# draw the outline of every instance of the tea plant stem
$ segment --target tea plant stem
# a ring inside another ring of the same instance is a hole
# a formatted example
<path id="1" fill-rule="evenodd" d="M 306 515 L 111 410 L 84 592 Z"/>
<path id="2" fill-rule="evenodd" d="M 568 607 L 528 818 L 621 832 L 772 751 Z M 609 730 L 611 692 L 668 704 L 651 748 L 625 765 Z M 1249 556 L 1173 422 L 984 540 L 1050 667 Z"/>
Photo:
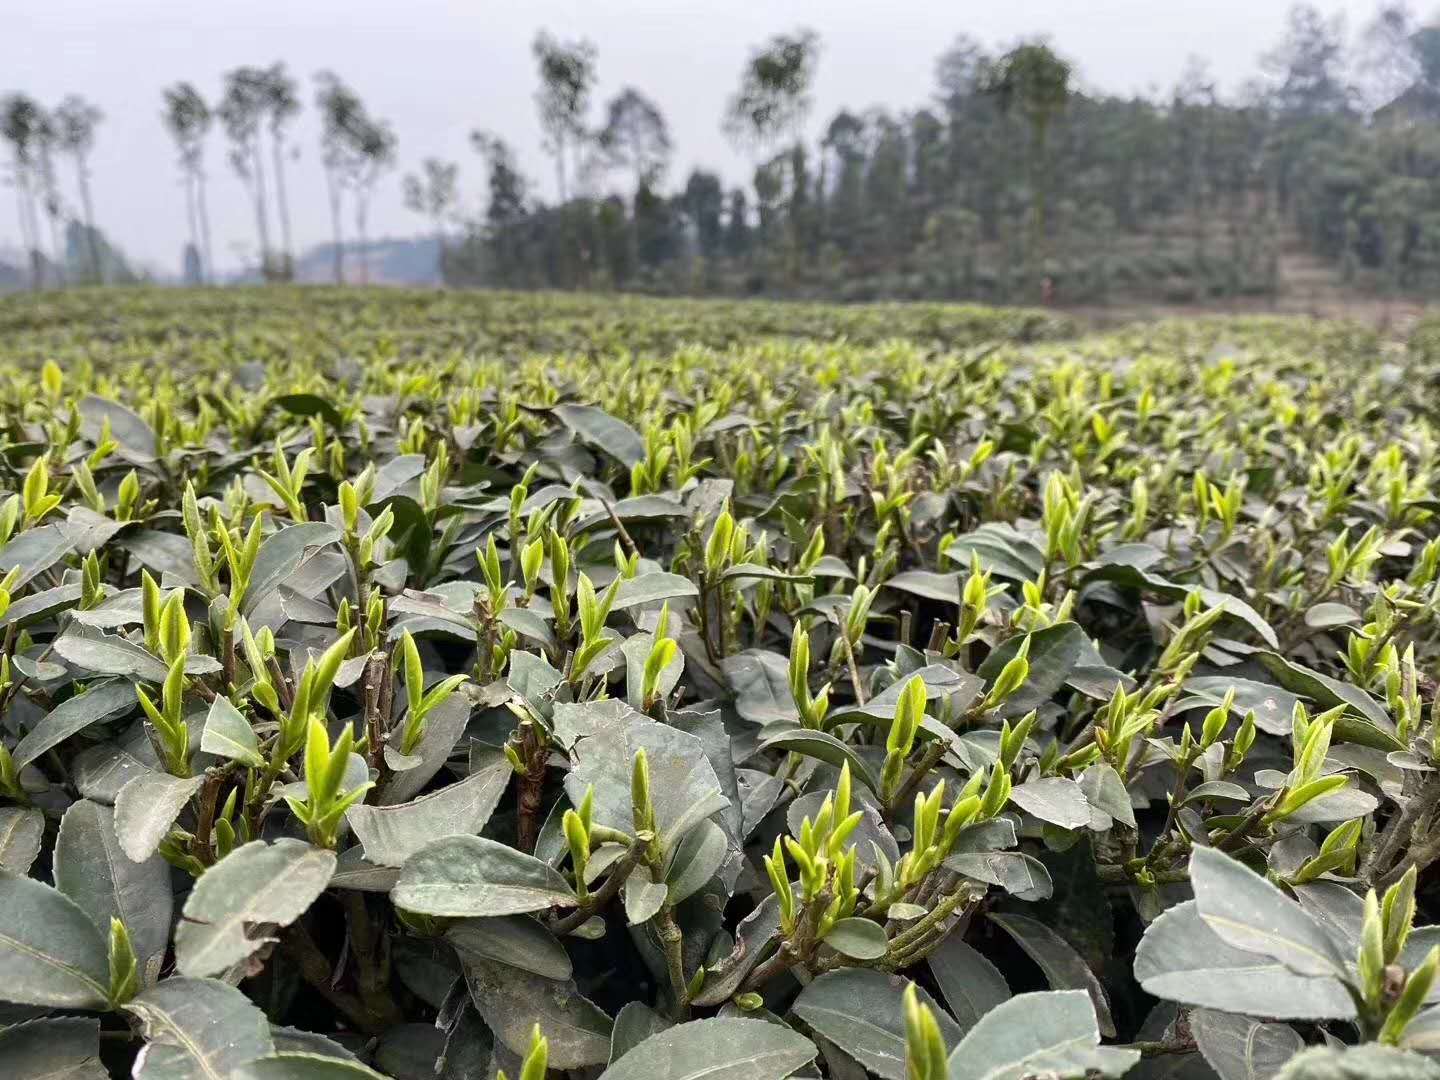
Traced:
<path id="1" fill-rule="evenodd" d="M 969 886 L 963 886 L 946 896 L 908 929 L 896 935 L 891 939 L 886 959 L 887 964 L 902 958 L 909 951 L 918 945 L 930 934 L 939 927 L 960 907 L 971 898 Z"/>
<path id="2" fill-rule="evenodd" d="M 233 627 L 227 625 L 222 631 L 220 645 L 222 668 L 222 683 L 224 691 L 227 695 L 233 691 L 235 684 L 236 662 L 236 653 Z"/>
<path id="3" fill-rule="evenodd" d="M 359 997 L 369 1011 L 377 1015 L 396 1014 L 396 1023 L 402 1021 L 388 988 L 389 978 L 388 945 L 383 935 L 378 933 L 363 893 L 350 890 L 344 893 L 351 951 L 356 965 Z"/>
<path id="4" fill-rule="evenodd" d="M 395 646 L 385 655 L 380 682 L 379 720 L 382 727 L 388 727 L 393 716 L 395 659 L 396 651 L 400 646 L 398 641 Z"/>
<path id="5" fill-rule="evenodd" d="M 949 623 L 943 622 L 936 622 L 932 627 L 932 632 L 927 647 L 928 652 L 941 652 L 948 637 L 951 628 Z"/>
<path id="6" fill-rule="evenodd" d="M 191 853 L 206 866 L 214 862 L 211 846 L 211 834 L 213 829 L 219 792 L 224 782 L 226 773 L 221 770 L 208 770 L 199 795 L 196 830 L 191 843 Z"/>
<path id="7" fill-rule="evenodd" d="M 700 579 L 697 609 L 700 636 L 706 652 L 707 658 L 712 665 L 718 665 L 719 659 L 711 634 L 709 609 L 710 601 L 710 587 L 706 575 L 702 574 Z"/>
<path id="8" fill-rule="evenodd" d="M 773 978 L 799 964 L 806 962 L 813 953 L 816 944 L 813 939 L 821 916 L 832 899 L 831 892 L 827 887 L 814 898 L 806 902 L 798 922 L 789 938 L 783 941 L 776 953 L 753 970 L 742 985 L 745 991 L 755 990 Z"/>
<path id="9" fill-rule="evenodd" d="M 643 841 L 635 840 L 626 855 L 615 863 L 601 888 L 588 894 L 585 900 L 571 913 L 549 924 L 549 929 L 556 935 L 568 934 L 581 926 L 615 897 L 630 873 L 643 860 L 646 845 Z"/>
<path id="10" fill-rule="evenodd" d="M 268 660 L 268 667 L 272 682 L 276 688 L 282 705 L 287 712 L 292 707 L 294 700 L 294 689 L 281 668 L 278 659 L 272 655 Z"/>
<path id="11" fill-rule="evenodd" d="M 1115 1049 L 1138 1051 L 1144 1059 L 1174 1054 L 1188 1054 L 1196 1051 L 1196 1044 L 1192 1038 L 1176 1038 L 1142 1041 L 1119 1045 Z"/>
<path id="12" fill-rule="evenodd" d="M 297 922 L 286 931 L 282 939 L 302 978 L 323 998 L 340 1013 L 358 1030 L 369 1035 L 376 1035 L 402 1021 L 398 1007 L 390 1000 L 389 1006 L 377 1013 L 356 995 L 332 985 L 332 963 L 316 943 L 302 922 Z"/>
<path id="13" fill-rule="evenodd" d="M 26 679 L 25 675 L 12 666 L 12 681 L 0 697 L 0 715 L 4 715 L 13 698 L 23 690 Z M 5 655 L 13 658 L 18 632 L 18 624 L 12 623 L 7 629 L 3 645 L 0 645 L 0 649 Z M 36 659 L 37 665 L 48 660 L 53 652 L 53 640 Z M 60 633 L 55 634 L 57 640 L 70 625 L 71 619 L 62 624 Z"/>
<path id="14" fill-rule="evenodd" d="M 727 587 L 723 578 L 718 583 L 715 594 L 716 616 L 719 633 L 718 648 L 721 661 L 732 652 L 733 621 L 731 617 L 734 603 L 727 603 Z"/>
<path id="15" fill-rule="evenodd" d="M 365 721 L 365 729 L 369 743 L 368 748 L 371 767 L 379 768 L 383 762 L 383 732 L 379 707 L 381 692 L 381 681 L 384 665 L 380 654 L 372 654 L 365 665 L 363 689 L 363 709 Z"/>
<path id="16" fill-rule="evenodd" d="M 541 825 L 546 766 L 546 758 L 548 751 L 543 739 L 536 734 L 534 722 L 524 725 L 520 753 L 526 770 L 519 778 L 517 836 L 520 850 L 528 854 L 534 851 Z"/>
<path id="17" fill-rule="evenodd" d="M 673 1014 L 676 1020 L 685 1020 L 689 1014 L 687 981 L 684 974 L 683 953 L 683 932 L 674 915 L 673 905 L 668 898 L 662 904 L 654 920 L 656 932 L 663 949 L 670 985 Z M 665 876 L 665 866 L 658 843 L 649 842 L 641 848 L 645 855 L 652 882 L 663 887 Z"/>
<path id="18" fill-rule="evenodd" d="M 1099 880 L 1108 884 L 1119 884 L 1130 885 L 1135 882 L 1127 865 L 1111 864 L 1096 864 L 1096 873 Z M 1189 873 L 1184 870 L 1169 870 L 1165 871 L 1151 871 L 1150 876 L 1156 884 L 1181 884 L 1189 881 Z"/>
<path id="19" fill-rule="evenodd" d="M 1154 861 L 1162 852 L 1166 839 L 1174 827 L 1188 787 L 1188 773 L 1192 763 L 1188 759 L 1180 763 L 1176 780 L 1170 796 L 1169 805 L 1166 818 L 1158 835 L 1146 858 L 1147 864 Z"/>
<path id="20" fill-rule="evenodd" d="M 627 554 L 632 557 L 639 554 L 639 550 L 617 514 L 612 504 L 601 495 L 596 494 L 596 498 L 600 501 L 616 530 L 619 538 Z"/>
<path id="21" fill-rule="evenodd" d="M 745 980 L 744 989 L 748 991 L 762 986 L 770 980 L 787 970 L 799 961 L 798 952 L 790 942 L 784 941 L 773 955 L 755 968 Z"/>
<path id="22" fill-rule="evenodd" d="M 1388 889 L 1401 879 L 1412 865 L 1419 871 L 1423 871 L 1440 858 L 1440 837 L 1436 837 L 1412 849 L 1411 853 L 1376 882 L 1377 888 Z"/>
<path id="23" fill-rule="evenodd" d="M 674 1017 L 678 1020 L 686 1019 L 689 1013 L 687 984 L 683 967 L 683 933 L 673 913 L 673 906 L 666 900 L 656 918 L 656 930 L 663 946 L 673 1002 Z"/>
<path id="24" fill-rule="evenodd" d="M 865 706 L 867 699 L 852 644 L 849 639 L 848 634 L 842 633 L 841 637 L 844 647 L 849 674 L 852 686 L 858 705 Z"/>
<path id="25" fill-rule="evenodd" d="M 537 778 L 528 774 L 520 778 L 517 837 L 520 850 L 528 854 L 533 852 L 537 843 L 540 824 L 539 816 L 543 801 L 543 776 Z"/>
<path id="26" fill-rule="evenodd" d="M 483 678 L 486 683 L 490 682 L 495 676 L 494 666 L 496 639 L 496 626 L 497 620 L 492 612 L 487 608 L 483 616 L 483 633 L 481 637 L 483 650 L 482 667 Z"/>
<path id="27" fill-rule="evenodd" d="M 945 743 L 938 738 L 933 740 L 916 763 L 911 772 L 886 808 L 886 819 L 893 819 L 893 815 L 910 802 L 926 776 L 942 759 L 947 748 Z"/>
<path id="28" fill-rule="evenodd" d="M 1382 878 L 1390 876 L 1396 857 L 1405 843 L 1411 839 L 1415 826 L 1440 798 L 1440 779 L 1431 779 L 1423 784 L 1411 797 L 1400 812 L 1392 817 L 1377 837 L 1360 875 L 1363 880 L 1374 883 Z"/>
<path id="29" fill-rule="evenodd" d="M 1229 851 L 1240 845 L 1251 829 L 1273 805 L 1276 798 L 1270 797 L 1259 800 L 1247 810 L 1242 819 L 1215 845 L 1219 851 Z"/>

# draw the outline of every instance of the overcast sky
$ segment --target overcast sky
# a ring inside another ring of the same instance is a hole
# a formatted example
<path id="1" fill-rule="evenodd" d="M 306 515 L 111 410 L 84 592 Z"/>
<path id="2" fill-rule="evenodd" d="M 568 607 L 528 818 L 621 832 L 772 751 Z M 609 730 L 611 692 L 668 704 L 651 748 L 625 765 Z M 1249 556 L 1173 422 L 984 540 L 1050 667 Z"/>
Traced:
<path id="1" fill-rule="evenodd" d="M 399 168 L 382 182 L 372 213 L 372 236 L 413 234 L 422 224 L 402 204 L 400 177 L 429 155 L 459 161 L 467 211 L 479 209 L 483 164 L 469 147 L 468 131 L 483 126 L 510 141 L 543 197 L 554 197 L 553 168 L 542 153 L 532 99 L 535 80 L 529 46 L 537 28 L 592 40 L 599 49 L 599 102 L 629 83 L 657 100 L 668 117 L 675 146 L 671 181 L 699 163 L 719 170 L 732 182 L 746 178 L 750 167 L 720 135 L 719 118 L 749 49 L 772 33 L 805 24 L 820 32 L 823 46 L 811 123 L 816 129 L 841 106 L 911 108 L 930 97 L 934 57 L 961 31 L 992 45 L 1043 33 L 1077 66 L 1083 84 L 1121 92 L 1157 92 L 1172 85 L 1192 54 L 1207 58 L 1222 88 L 1234 88 L 1256 72 L 1256 57 L 1275 42 L 1283 30 L 1288 0 L 811 0 L 719 2 L 712 0 L 543 0 L 506 4 L 477 0 L 0 0 L 7 18 L 0 40 L 0 92 L 23 89 L 50 106 L 72 91 L 95 101 L 106 113 L 92 165 L 98 223 L 131 255 L 164 271 L 177 268 L 187 233 L 173 146 L 159 119 L 162 86 L 183 78 L 213 97 L 227 68 L 282 59 L 304 80 L 305 111 L 293 127 L 300 155 L 288 175 L 298 247 L 329 238 L 310 75 L 332 68 L 358 91 L 374 114 L 390 121 L 399 136 Z M 208 149 L 215 260 L 226 268 L 255 248 L 253 218 L 217 130 Z M 1376 0 L 1322 0 L 1322 9 L 1345 12 L 1352 30 L 1368 20 Z M 19 246 L 13 200 L 0 203 L 0 247 Z"/>

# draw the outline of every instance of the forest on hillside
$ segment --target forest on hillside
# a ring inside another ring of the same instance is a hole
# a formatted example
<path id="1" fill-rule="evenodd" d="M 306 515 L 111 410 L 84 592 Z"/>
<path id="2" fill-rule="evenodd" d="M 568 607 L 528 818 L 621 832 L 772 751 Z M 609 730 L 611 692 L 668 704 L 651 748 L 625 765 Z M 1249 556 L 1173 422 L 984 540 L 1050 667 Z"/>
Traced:
<path id="1" fill-rule="evenodd" d="M 214 99 L 184 81 L 164 88 L 161 118 L 175 140 L 190 236 L 183 278 L 192 283 L 220 281 L 211 249 L 207 187 L 221 137 L 225 162 L 242 180 L 256 228 L 252 280 L 442 281 L 451 285 L 863 300 L 889 298 L 1078 303 L 1144 298 L 1174 303 L 1272 296 L 1284 288 L 1282 258 L 1300 253 L 1345 291 L 1389 297 L 1422 294 L 1440 284 L 1440 20 L 1420 18 L 1407 3 L 1387 0 L 1357 26 L 1303 2 L 1290 9 L 1284 35 L 1258 55 L 1255 76 L 1236 92 L 1222 92 L 1203 58 L 1194 58 L 1167 89 L 1123 96 L 1094 89 L 1117 73 L 1076 70 L 1061 42 L 1040 38 L 993 46 L 961 34 L 934 61 L 934 93 L 911 109 L 847 108 L 817 125 L 811 91 L 826 56 L 821 36 L 803 27 L 773 36 L 750 53 L 719 123 L 754 165 L 748 184 L 733 185 L 706 167 L 679 176 L 664 105 L 630 84 L 606 102 L 596 92 L 603 59 L 592 43 L 539 33 L 533 42 L 538 125 L 556 174 L 543 188 L 520 167 L 514 145 L 482 129 L 470 134 L 479 170 L 430 157 L 401 172 L 404 133 L 371 112 L 358 91 L 332 71 L 315 76 L 311 99 L 284 63 L 233 69 Z M 32 286 L 126 279 L 91 209 L 88 156 L 104 117 L 74 95 L 52 110 L 18 91 L 0 101 L 0 117 Z M 333 241 L 304 253 L 293 243 L 286 168 L 296 149 L 292 121 L 309 104 L 318 114 Z M 421 225 L 424 244 L 370 240 L 368 220 L 376 190 L 396 182 Z"/>
<path id="2" fill-rule="evenodd" d="M 445 256 L 445 279 L 522 287 L 635 288 L 658 292 L 791 295 L 857 300 L 887 297 L 1090 302 L 1132 295 L 1178 302 L 1273 293 L 1281 251 L 1299 249 L 1329 260 L 1347 285 L 1392 294 L 1440 284 L 1440 25 L 1420 21 L 1405 4 L 1386 3 L 1356 33 L 1309 3 L 1292 8 L 1284 37 L 1262 55 L 1258 76 L 1234 97 L 1220 94 L 1204 61 L 1195 58 L 1166 94 L 1122 97 L 1086 89 L 1059 45 L 1036 39 L 996 51 L 962 34 L 936 61 L 933 99 L 901 114 L 878 108 L 840 111 L 825 124 L 818 145 L 802 138 L 823 43 L 807 30 L 778 35 L 751 55 L 723 120 L 727 134 L 754 152 L 752 183 L 727 189 L 718 174 L 699 168 L 677 182 L 668 178 L 670 138 L 661 107 L 628 89 L 608 103 L 592 127 L 590 94 L 598 59 L 585 42 L 542 48 L 539 108 L 564 190 L 567 167 L 577 192 L 556 205 L 539 200 L 505 144 L 477 132 L 475 142 L 487 161 L 488 211 Z"/>

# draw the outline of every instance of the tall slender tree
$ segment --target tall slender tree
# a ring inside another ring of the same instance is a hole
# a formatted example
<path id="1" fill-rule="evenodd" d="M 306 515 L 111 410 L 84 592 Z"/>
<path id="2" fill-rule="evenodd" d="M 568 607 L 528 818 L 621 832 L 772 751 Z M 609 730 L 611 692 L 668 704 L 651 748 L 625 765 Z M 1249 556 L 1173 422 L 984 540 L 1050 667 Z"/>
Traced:
<path id="1" fill-rule="evenodd" d="M 786 139 L 791 144 L 788 152 L 762 164 L 755 172 L 757 204 L 763 230 L 783 235 L 785 276 L 792 284 L 798 275 L 808 211 L 808 176 L 803 141 L 803 125 L 812 103 L 811 92 L 819 55 L 819 37 L 811 30 L 803 28 L 788 34 L 778 34 L 750 55 L 742 74 L 740 87 L 728 102 L 723 127 L 733 142 L 763 151 Z M 780 229 L 775 229 L 776 208 L 785 196 L 787 186 L 791 213 L 785 214 Z"/>
<path id="2" fill-rule="evenodd" d="M 39 142 L 44 121 L 43 110 L 33 98 L 21 93 L 14 93 L 0 102 L 0 133 L 11 146 L 13 175 L 22 240 L 30 266 L 31 288 L 38 290 L 43 286 L 43 256 L 40 251 L 39 224 L 35 209 L 32 181 L 37 166 Z"/>
<path id="3" fill-rule="evenodd" d="M 458 165 L 452 162 L 445 162 L 435 158 L 427 158 L 422 164 L 422 174 L 408 174 L 402 183 L 406 208 L 429 218 L 435 233 L 437 282 L 444 282 L 446 253 L 445 226 L 453 214 L 458 194 Z"/>
<path id="4" fill-rule="evenodd" d="M 1421 67 L 1413 41 L 1418 29 L 1416 17 L 1411 5 L 1403 0 L 1388 0 L 1379 6 L 1372 19 L 1362 31 L 1356 67 L 1361 79 L 1359 91 L 1363 101 L 1371 110 L 1381 108 L 1414 84 L 1421 75 Z"/>
<path id="5" fill-rule="evenodd" d="M 1031 151 L 1032 253 L 1037 260 L 1042 257 L 1049 180 L 1047 154 L 1047 137 L 1053 122 L 1069 101 L 1071 66 L 1042 41 L 1021 44 L 1002 56 L 987 73 L 983 89 L 998 102 L 1002 112 L 1014 108 L 1022 112 L 1031 128 Z"/>
<path id="6" fill-rule="evenodd" d="M 775 35 L 764 46 L 752 52 L 742 73 L 741 84 L 727 104 L 723 125 L 725 133 L 738 144 L 769 148 L 782 139 L 799 141 L 804 120 L 812 104 L 811 91 L 818 61 L 819 37 L 814 31 L 802 28 L 791 33 Z"/>
<path id="7" fill-rule="evenodd" d="M 293 276 L 293 251 L 291 223 L 285 175 L 286 144 L 285 129 L 301 109 L 295 80 L 289 75 L 283 62 L 277 62 L 266 69 L 263 91 L 263 101 L 270 134 L 277 210 L 281 228 L 281 249 L 282 275 L 287 279 Z"/>
<path id="8" fill-rule="evenodd" d="M 369 284 L 368 219 L 370 205 L 379 177 L 395 163 L 397 139 L 388 123 L 366 117 L 363 124 L 354 134 L 356 157 L 359 167 L 355 175 L 354 188 L 354 207 L 356 231 L 360 257 L 360 279 L 362 284 Z"/>
<path id="9" fill-rule="evenodd" d="M 42 110 L 37 130 L 36 175 L 41 206 L 48 220 L 50 239 L 50 258 L 57 284 L 63 288 L 67 283 L 66 262 L 66 250 L 63 237 L 66 208 L 55 163 L 58 135 L 56 124 L 52 115 Z"/>
<path id="10" fill-rule="evenodd" d="M 578 159 L 587 133 L 586 119 L 596 79 L 596 51 L 593 44 L 584 40 L 563 42 L 542 30 L 531 44 L 541 82 L 536 98 L 547 149 L 555 158 L 557 174 L 557 193 L 561 204 L 567 201 L 566 166 L 567 150 Z"/>
<path id="11" fill-rule="evenodd" d="M 1272 98 L 1277 108 L 1291 116 L 1308 118 L 1349 112 L 1355 102 L 1356 90 L 1349 80 L 1350 72 L 1345 43 L 1346 35 L 1343 14 L 1327 18 L 1311 3 L 1297 3 L 1290 9 L 1285 36 L 1279 45 L 1262 56 L 1262 65 L 1273 80 Z"/>
<path id="12" fill-rule="evenodd" d="M 104 284 L 104 276 L 95 224 L 88 158 L 94 144 L 96 127 L 104 117 L 101 110 L 78 95 L 70 95 L 65 98 L 55 112 L 54 118 L 59 148 L 72 158 L 85 223 L 90 277 L 95 284 Z"/>
<path id="13" fill-rule="evenodd" d="M 486 267 L 493 280 L 512 285 L 524 284 L 524 243 L 521 235 L 528 209 L 527 180 L 520 171 L 511 147 L 501 137 L 482 131 L 473 131 L 470 136 L 472 145 L 487 163 L 487 199 L 483 237 L 491 255 L 491 265 Z"/>
<path id="14" fill-rule="evenodd" d="M 214 272 L 211 249 L 208 210 L 205 194 L 204 143 L 213 122 L 213 115 L 207 103 L 191 83 L 181 82 L 164 89 L 165 108 L 161 117 L 178 146 L 183 181 L 186 191 L 187 217 L 193 247 L 200 259 L 201 281 L 212 281 Z"/>
<path id="15" fill-rule="evenodd" d="M 712 172 L 696 169 L 689 175 L 681 199 L 681 205 L 695 232 L 695 241 L 700 255 L 710 260 L 719 254 L 722 235 L 722 216 L 724 208 L 724 193 L 719 176 Z"/>
<path id="16" fill-rule="evenodd" d="M 316 105 L 321 115 L 321 159 L 324 170 L 333 237 L 333 268 L 336 285 L 345 282 L 343 209 L 346 190 L 353 187 L 364 164 L 356 139 L 368 123 L 363 103 L 356 93 L 333 72 L 323 71 L 317 75 Z"/>
<path id="17" fill-rule="evenodd" d="M 232 143 L 230 159 L 233 168 L 246 185 L 252 198 L 256 220 L 262 278 L 269 279 L 274 269 L 269 229 L 268 202 L 260 132 L 261 122 L 266 113 L 269 78 L 268 72 L 262 68 L 246 66 L 234 69 L 226 74 L 224 94 L 217 112 Z"/>
<path id="18" fill-rule="evenodd" d="M 626 87 L 609 102 L 606 111 L 606 123 L 599 133 L 598 144 L 612 164 L 629 169 L 633 173 L 636 191 L 655 184 L 664 173 L 672 150 L 672 144 L 667 123 L 662 112 L 654 102 L 634 87 Z"/>

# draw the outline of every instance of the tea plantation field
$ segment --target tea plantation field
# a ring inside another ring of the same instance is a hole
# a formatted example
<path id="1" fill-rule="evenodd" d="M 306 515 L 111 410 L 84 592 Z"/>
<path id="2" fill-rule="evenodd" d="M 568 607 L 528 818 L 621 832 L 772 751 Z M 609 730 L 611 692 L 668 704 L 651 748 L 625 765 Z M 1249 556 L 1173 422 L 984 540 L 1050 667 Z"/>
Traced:
<path id="1" fill-rule="evenodd" d="M 0 304 L 0 1077 L 291 1080 L 486 1078 L 957 1080 L 1440 1077 L 1440 720 L 1435 701 L 1440 642 L 1440 324 L 1395 343 L 1356 326 L 1272 319 L 1166 322 L 1095 335 L 1052 313 L 930 304 L 859 307 L 435 292 L 258 289 L 226 291 L 78 291 Z"/>

